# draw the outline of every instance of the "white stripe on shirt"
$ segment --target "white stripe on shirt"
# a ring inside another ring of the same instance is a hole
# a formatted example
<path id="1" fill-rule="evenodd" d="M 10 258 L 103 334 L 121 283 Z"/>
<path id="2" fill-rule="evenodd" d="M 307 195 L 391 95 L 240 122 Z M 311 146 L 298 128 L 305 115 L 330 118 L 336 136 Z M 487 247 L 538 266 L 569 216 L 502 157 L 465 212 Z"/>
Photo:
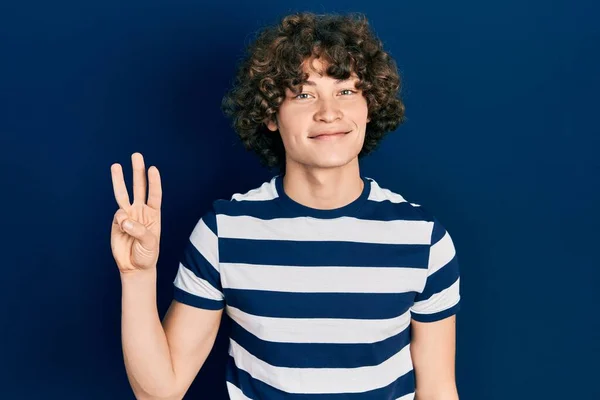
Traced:
<path id="1" fill-rule="evenodd" d="M 227 306 L 227 313 L 232 319 L 250 333 L 265 341 L 283 343 L 375 343 L 389 338 L 401 332 L 410 325 L 410 310 L 397 317 L 386 319 L 372 319 L 366 320 L 360 319 L 324 318 L 282 318 L 258 316 L 246 313 L 239 309 L 231 306 Z"/>
<path id="2" fill-rule="evenodd" d="M 412 370 L 412 364 L 410 352 L 410 345 L 406 345 L 403 349 L 379 365 L 351 368 L 294 368 L 273 366 L 257 358 L 232 339 L 230 341 L 229 353 L 234 359 L 237 367 L 249 373 L 252 377 L 280 390 L 290 393 L 321 394 L 334 393 L 358 393 L 377 389 L 388 385 Z"/>
<path id="3" fill-rule="evenodd" d="M 432 275 L 432 274 L 440 269 L 444 266 L 450 261 L 454 258 L 456 251 L 450 235 L 446 232 L 444 236 L 438 242 L 431 246 L 430 256 L 429 261 L 429 265 L 428 267 L 429 271 L 428 275 Z"/>
<path id="4" fill-rule="evenodd" d="M 427 274 L 426 268 L 376 267 L 334 267 L 312 266 L 308 267 L 221 263 L 221 274 L 223 288 L 289 292 L 322 293 L 403 293 L 422 290 Z"/>
<path id="5" fill-rule="evenodd" d="M 219 272 L 218 240 L 217 237 L 205 223 L 201 218 L 190 235 L 190 240 L 193 245 L 212 266 Z"/>
<path id="6" fill-rule="evenodd" d="M 185 267 L 182 263 L 180 263 L 176 277 L 173 283 L 178 288 L 194 295 L 214 300 L 223 300 L 223 295 L 219 290 L 215 288 L 207 281 L 197 276 L 191 271 Z"/>
<path id="7" fill-rule="evenodd" d="M 399 220 L 383 221 L 360 219 L 352 217 L 341 217 L 333 219 L 319 219 L 308 217 L 286 218 L 280 218 L 265 220 L 249 216 L 231 216 L 220 214 L 217 216 L 220 238 L 226 238 L 266 240 L 307 241 L 333 241 L 390 244 L 430 244 L 433 222 L 421 220 Z M 294 226 L 293 230 L 288 227 Z"/>

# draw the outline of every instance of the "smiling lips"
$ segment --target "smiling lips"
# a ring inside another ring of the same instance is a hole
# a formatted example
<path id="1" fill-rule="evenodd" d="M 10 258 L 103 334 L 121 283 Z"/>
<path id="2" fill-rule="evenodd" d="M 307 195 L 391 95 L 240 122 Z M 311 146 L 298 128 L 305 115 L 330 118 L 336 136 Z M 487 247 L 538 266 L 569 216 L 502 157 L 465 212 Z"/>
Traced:
<path id="1" fill-rule="evenodd" d="M 334 138 L 343 136 L 350 132 L 350 131 L 346 132 L 334 132 L 318 134 L 318 135 L 310 137 L 312 139 L 322 140 L 326 140 Z"/>

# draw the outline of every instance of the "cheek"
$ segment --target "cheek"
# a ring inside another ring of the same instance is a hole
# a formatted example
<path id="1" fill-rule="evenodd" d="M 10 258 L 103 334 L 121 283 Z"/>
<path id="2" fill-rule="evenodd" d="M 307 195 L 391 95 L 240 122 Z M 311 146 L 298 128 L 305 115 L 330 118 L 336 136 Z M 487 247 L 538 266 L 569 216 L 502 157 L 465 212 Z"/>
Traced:
<path id="1" fill-rule="evenodd" d="M 304 113 L 299 110 L 281 106 L 279 110 L 279 133 L 285 146 L 291 151 L 301 140 L 306 129 L 307 122 L 306 121 L 307 118 Z"/>
<path id="2" fill-rule="evenodd" d="M 349 111 L 352 116 L 352 120 L 359 126 L 365 124 L 368 117 L 368 108 L 365 100 L 364 102 L 358 102 L 352 106 L 352 107 Z"/>
<path id="3" fill-rule="evenodd" d="M 280 127 L 285 130 L 290 136 L 294 136 L 302 133 L 305 129 L 307 124 L 309 124 L 311 119 L 309 110 L 305 109 L 295 108 L 295 109 L 280 107 L 279 113 Z"/>

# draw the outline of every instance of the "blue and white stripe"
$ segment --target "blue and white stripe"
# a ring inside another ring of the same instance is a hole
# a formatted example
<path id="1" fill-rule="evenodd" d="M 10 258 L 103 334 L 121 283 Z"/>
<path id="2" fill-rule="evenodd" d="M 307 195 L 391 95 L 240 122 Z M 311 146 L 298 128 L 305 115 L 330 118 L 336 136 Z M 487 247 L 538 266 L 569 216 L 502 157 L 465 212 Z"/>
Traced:
<path id="1" fill-rule="evenodd" d="M 227 369 L 227 386 L 231 399 L 372 399 L 391 398 L 399 400 L 414 400 L 414 374 L 410 352 L 410 324 L 412 319 L 427 322 L 444 318 L 457 312 L 460 304 L 458 261 L 452 239 L 440 223 L 417 204 L 407 202 L 402 196 L 380 186 L 373 180 L 366 177 L 363 194 L 347 212 L 340 210 L 330 213 L 319 210 L 313 214 L 293 204 L 282 190 L 281 176 L 277 176 L 245 194 L 235 194 L 230 201 L 218 200 L 196 225 L 185 248 L 174 284 L 176 300 L 201 308 L 225 309 L 232 321 Z"/>

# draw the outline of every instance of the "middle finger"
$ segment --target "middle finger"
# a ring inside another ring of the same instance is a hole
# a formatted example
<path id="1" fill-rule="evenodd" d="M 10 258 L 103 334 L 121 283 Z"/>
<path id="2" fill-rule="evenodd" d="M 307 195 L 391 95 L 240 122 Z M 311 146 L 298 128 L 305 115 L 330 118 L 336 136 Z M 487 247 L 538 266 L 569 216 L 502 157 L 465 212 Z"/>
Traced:
<path id="1" fill-rule="evenodd" d="M 133 153 L 132 156 L 133 178 L 134 203 L 145 204 L 146 200 L 146 174 L 144 161 L 143 156 L 139 153 Z"/>

